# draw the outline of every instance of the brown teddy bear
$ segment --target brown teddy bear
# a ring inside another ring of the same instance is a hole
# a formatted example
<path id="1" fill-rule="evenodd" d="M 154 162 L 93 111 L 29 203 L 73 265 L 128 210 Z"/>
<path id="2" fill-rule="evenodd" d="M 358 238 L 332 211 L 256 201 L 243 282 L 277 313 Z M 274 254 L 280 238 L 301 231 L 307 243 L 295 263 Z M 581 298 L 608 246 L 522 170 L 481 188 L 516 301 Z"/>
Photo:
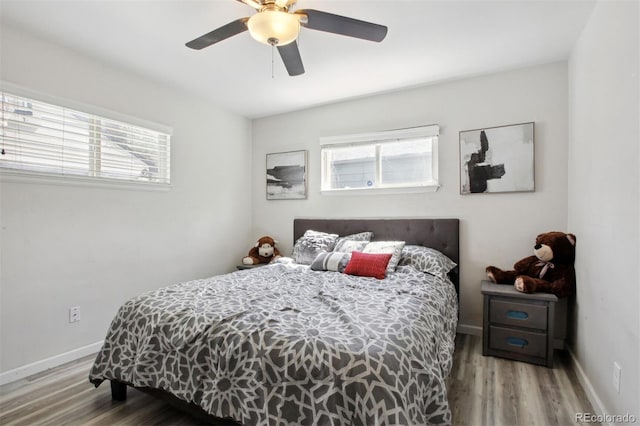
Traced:
<path id="1" fill-rule="evenodd" d="M 276 258 L 280 256 L 279 250 L 275 247 L 276 241 L 272 238 L 268 236 L 264 236 L 259 239 L 257 243 L 242 260 L 243 264 L 248 265 L 264 263 L 269 263 Z"/>
<path id="2" fill-rule="evenodd" d="M 534 255 L 522 259 L 515 263 L 514 270 L 505 271 L 493 266 L 488 266 L 485 271 L 492 282 L 500 284 L 513 284 L 517 291 L 527 293 L 542 292 L 551 293 L 559 297 L 565 297 L 575 293 L 576 282 L 574 264 L 576 239 L 575 235 L 561 232 L 548 232 L 537 236 L 534 248 Z"/>

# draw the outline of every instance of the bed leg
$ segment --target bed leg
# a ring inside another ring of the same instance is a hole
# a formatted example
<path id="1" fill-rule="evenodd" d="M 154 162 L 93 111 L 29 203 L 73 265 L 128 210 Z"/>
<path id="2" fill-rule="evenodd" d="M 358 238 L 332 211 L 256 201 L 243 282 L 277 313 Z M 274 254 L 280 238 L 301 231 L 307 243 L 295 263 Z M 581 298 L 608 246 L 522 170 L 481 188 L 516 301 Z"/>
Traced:
<path id="1" fill-rule="evenodd" d="M 111 380 L 111 391 L 112 399 L 116 401 L 125 401 L 127 397 L 127 384 L 117 381 Z"/>

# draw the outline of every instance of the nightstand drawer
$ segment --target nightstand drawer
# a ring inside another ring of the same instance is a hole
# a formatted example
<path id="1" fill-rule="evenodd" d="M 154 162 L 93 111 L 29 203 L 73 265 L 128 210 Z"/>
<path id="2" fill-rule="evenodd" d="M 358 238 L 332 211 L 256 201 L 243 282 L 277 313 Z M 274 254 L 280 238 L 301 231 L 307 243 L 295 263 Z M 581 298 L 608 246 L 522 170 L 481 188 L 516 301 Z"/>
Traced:
<path id="1" fill-rule="evenodd" d="M 547 304 L 535 304 L 530 301 L 527 303 L 519 303 L 515 301 L 495 298 L 490 299 L 490 322 L 493 323 L 543 330 L 547 330 Z"/>
<path id="2" fill-rule="evenodd" d="M 491 326 L 489 330 L 489 345 L 490 349 L 506 351 L 517 354 L 540 358 L 544 359 L 547 355 L 547 334 L 515 329 Z"/>

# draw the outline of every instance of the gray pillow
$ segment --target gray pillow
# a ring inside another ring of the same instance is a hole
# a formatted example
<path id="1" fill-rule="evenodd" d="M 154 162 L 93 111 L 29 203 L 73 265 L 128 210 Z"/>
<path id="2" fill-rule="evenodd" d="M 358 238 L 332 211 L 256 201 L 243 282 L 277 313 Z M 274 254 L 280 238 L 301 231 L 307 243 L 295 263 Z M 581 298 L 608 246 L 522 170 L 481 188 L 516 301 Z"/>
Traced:
<path id="1" fill-rule="evenodd" d="M 458 265 L 445 255 L 439 251 L 435 249 L 417 245 L 407 245 L 403 248 L 399 265 L 404 266 L 411 266 L 420 271 L 428 273 L 443 278 L 447 278 L 447 274 Z"/>
<path id="2" fill-rule="evenodd" d="M 312 270 L 321 271 L 327 271 L 344 272 L 345 269 L 351 257 L 351 253 L 344 253 L 338 252 L 332 251 L 334 252 L 325 252 L 319 253 L 312 263 L 310 267 Z"/>
<path id="3" fill-rule="evenodd" d="M 332 234 L 310 230 L 307 230 L 302 237 L 301 237 L 295 242 L 293 250 L 292 257 L 296 263 L 310 265 L 321 251 L 329 252 L 332 251 L 338 238 L 338 234 Z"/>
<path id="4" fill-rule="evenodd" d="M 350 253 L 354 251 L 362 251 L 369 241 L 363 241 L 353 240 L 345 238 L 339 238 L 333 250 L 335 252 Z"/>
<path id="5" fill-rule="evenodd" d="M 364 231 L 366 232 L 362 232 L 341 237 L 341 239 L 346 239 L 358 241 L 367 241 L 367 242 L 372 240 L 374 234 L 370 231 Z"/>

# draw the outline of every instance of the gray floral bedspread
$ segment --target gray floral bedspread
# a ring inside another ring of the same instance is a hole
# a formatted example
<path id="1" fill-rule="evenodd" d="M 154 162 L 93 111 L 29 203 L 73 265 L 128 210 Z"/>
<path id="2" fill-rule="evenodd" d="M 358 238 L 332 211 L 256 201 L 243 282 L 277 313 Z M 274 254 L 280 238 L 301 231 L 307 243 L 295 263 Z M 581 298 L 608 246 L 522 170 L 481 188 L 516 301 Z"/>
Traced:
<path id="1" fill-rule="evenodd" d="M 284 260 L 276 264 L 178 284 L 142 295 L 125 303 L 115 317 L 90 373 L 90 379 L 97 387 L 103 380 L 114 379 L 136 386 L 163 389 L 186 401 L 195 403 L 214 416 L 234 419 L 246 425 L 412 425 L 448 424 L 452 421 L 447 399 L 445 380 L 451 368 L 457 317 L 457 298 L 451 282 L 417 271 L 409 266 L 401 266 L 384 280 L 356 277 L 334 272 L 320 272 Z"/>

